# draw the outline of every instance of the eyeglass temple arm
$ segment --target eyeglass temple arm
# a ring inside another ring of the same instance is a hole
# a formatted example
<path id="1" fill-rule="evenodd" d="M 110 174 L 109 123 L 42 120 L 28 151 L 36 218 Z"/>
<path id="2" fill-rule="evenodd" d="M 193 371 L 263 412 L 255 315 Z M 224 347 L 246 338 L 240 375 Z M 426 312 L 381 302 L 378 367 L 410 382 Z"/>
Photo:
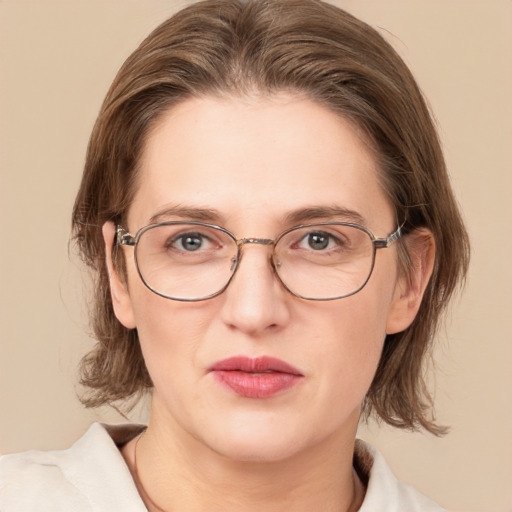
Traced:
<path id="1" fill-rule="evenodd" d="M 135 239 L 130 233 L 126 231 L 127 230 L 118 224 L 116 227 L 116 232 L 114 242 L 114 246 L 118 245 L 122 245 L 135 246 Z"/>
<path id="2" fill-rule="evenodd" d="M 389 247 L 391 245 L 403 235 L 402 229 L 403 223 L 392 233 L 385 238 L 375 239 L 373 242 L 376 248 L 376 249 Z"/>

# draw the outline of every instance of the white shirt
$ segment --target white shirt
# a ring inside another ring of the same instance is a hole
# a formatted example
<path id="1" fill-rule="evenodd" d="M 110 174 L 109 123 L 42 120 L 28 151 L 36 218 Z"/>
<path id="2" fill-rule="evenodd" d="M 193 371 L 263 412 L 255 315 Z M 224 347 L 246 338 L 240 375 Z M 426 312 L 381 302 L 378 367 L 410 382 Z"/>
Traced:
<path id="1" fill-rule="evenodd" d="M 139 433 L 145 427 L 134 425 L 107 426 L 96 423 L 70 449 L 59 451 L 29 451 L 0 457 L 0 512 L 148 512 L 139 495 L 129 470 L 118 448 Z M 355 464 L 358 470 L 368 477 L 368 486 L 363 504 L 359 512 L 446 512 L 444 509 L 412 488 L 398 481 L 394 476 L 380 453 L 359 439 L 356 443 Z"/>

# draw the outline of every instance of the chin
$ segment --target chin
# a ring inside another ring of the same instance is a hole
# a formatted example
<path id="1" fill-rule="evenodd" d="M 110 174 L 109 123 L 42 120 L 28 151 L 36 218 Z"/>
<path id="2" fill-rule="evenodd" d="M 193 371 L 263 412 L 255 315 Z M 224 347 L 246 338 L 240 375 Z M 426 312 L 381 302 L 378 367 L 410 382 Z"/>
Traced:
<path id="1" fill-rule="evenodd" d="M 257 443 L 244 440 L 232 440 L 218 449 L 218 453 L 234 461 L 243 462 L 248 462 L 269 463 L 282 461 L 288 459 L 297 453 L 297 445 L 289 440 L 284 440 L 282 443 L 270 442 L 266 439 Z"/>
<path id="2" fill-rule="evenodd" d="M 288 459 L 299 452 L 306 444 L 305 433 L 284 425 L 277 425 L 269 420 L 264 423 L 255 421 L 250 424 L 233 424 L 228 427 L 224 424 L 217 433 L 210 431 L 209 442 L 207 442 L 214 451 L 232 460 L 242 462 L 276 462 Z"/>

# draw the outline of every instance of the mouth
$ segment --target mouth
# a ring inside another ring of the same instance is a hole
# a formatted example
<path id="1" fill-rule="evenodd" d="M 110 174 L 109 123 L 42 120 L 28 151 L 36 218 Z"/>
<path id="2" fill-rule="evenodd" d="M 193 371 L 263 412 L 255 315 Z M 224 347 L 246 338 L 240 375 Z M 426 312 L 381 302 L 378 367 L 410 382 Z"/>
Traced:
<path id="1" fill-rule="evenodd" d="M 282 360 L 266 356 L 255 358 L 251 358 L 243 356 L 235 356 L 215 363 L 209 370 L 215 380 L 228 389 L 241 397 L 262 399 L 271 397 L 295 386 L 303 379 L 304 375 L 297 369 Z"/>

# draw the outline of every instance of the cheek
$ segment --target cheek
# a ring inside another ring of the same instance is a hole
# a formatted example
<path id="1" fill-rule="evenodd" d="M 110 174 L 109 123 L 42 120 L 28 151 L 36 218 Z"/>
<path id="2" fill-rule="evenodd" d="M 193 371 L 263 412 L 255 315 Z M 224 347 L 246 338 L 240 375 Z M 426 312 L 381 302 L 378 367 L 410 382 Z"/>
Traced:
<path id="1" fill-rule="evenodd" d="M 200 380 L 202 373 L 200 358 L 201 351 L 204 345 L 212 320 L 216 316 L 209 303 L 187 303 L 165 299 L 153 293 L 140 283 L 132 293 L 134 311 L 140 343 L 146 366 L 156 389 L 166 394 L 178 396 L 177 391 L 185 386 L 189 388 L 193 384 Z"/>
<path id="2" fill-rule="evenodd" d="M 330 377 L 325 379 L 324 386 L 334 386 L 333 392 L 354 404 L 359 403 L 363 400 L 372 381 L 380 359 L 386 335 L 386 322 L 392 296 L 392 287 L 388 286 L 366 288 L 354 296 L 343 299 L 337 304 L 329 305 L 329 310 L 325 311 L 324 324 L 330 325 L 328 337 L 319 333 L 317 341 L 319 347 L 324 347 L 319 353 L 318 364 L 324 367 L 324 373 Z"/>
<path id="3" fill-rule="evenodd" d="M 186 353 L 193 353 L 196 342 L 193 332 L 198 326 L 193 323 L 180 310 L 180 303 L 163 298 L 155 294 L 145 287 L 138 277 L 134 276 L 130 284 L 132 304 L 139 340 L 148 371 L 155 385 L 160 380 L 162 375 L 174 375 L 181 365 Z"/>
<path id="4" fill-rule="evenodd" d="M 385 317 L 378 319 L 373 315 L 368 315 L 368 309 L 366 306 L 351 308 L 346 314 L 339 315 L 335 331 L 337 335 L 333 336 L 336 346 L 330 351 L 338 354 L 337 358 L 340 368 L 338 375 L 348 383 L 359 383 L 364 385 L 364 381 L 371 381 L 379 361 L 385 337 Z"/>

